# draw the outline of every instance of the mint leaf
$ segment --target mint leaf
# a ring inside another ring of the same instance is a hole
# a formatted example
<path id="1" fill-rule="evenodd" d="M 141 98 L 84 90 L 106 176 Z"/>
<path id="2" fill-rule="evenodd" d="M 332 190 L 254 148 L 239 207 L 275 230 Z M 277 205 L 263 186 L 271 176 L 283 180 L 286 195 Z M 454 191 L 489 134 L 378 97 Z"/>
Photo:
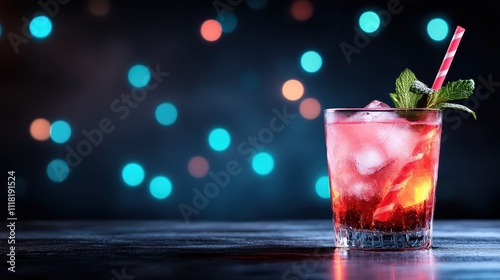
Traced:
<path id="1" fill-rule="evenodd" d="M 396 80 L 395 87 L 395 93 L 390 93 L 390 96 L 394 103 L 396 107 L 401 108 L 413 108 L 417 107 L 418 101 L 422 98 L 422 94 L 417 94 L 410 91 L 410 88 L 415 81 L 417 80 L 415 75 L 410 69 L 405 69 Z"/>
<path id="2" fill-rule="evenodd" d="M 469 113 L 477 120 L 477 118 L 475 112 L 463 105 L 454 103 L 448 103 L 445 102 L 437 104 L 437 108 L 444 109 L 442 108 L 446 108 L 459 109 L 465 111 Z"/>
<path id="3" fill-rule="evenodd" d="M 449 101 L 456 100 L 465 99 L 472 95 L 474 90 L 474 81 L 471 79 L 467 80 L 459 80 L 448 83 L 440 89 L 435 93 L 430 96 L 427 103 L 427 107 L 431 108 L 436 107 L 437 104 Z"/>

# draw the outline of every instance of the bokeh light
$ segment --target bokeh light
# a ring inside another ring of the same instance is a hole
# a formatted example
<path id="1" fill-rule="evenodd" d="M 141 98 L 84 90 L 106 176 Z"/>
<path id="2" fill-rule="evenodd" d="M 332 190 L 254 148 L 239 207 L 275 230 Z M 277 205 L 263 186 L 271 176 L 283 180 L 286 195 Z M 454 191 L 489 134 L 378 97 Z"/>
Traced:
<path id="1" fill-rule="evenodd" d="M 282 89 L 282 93 L 284 97 L 288 100 L 293 101 L 300 99 L 303 96 L 304 92 L 304 88 L 301 82 L 297 80 L 293 79 L 289 79 L 291 80 L 286 81 L 283 86 Z"/>
<path id="2" fill-rule="evenodd" d="M 236 29 L 238 21 L 237 22 L 237 18 L 234 13 L 230 12 L 226 12 L 219 18 L 222 18 L 218 20 L 222 28 L 222 32 L 226 33 L 230 33 L 234 31 Z"/>
<path id="3" fill-rule="evenodd" d="M 222 151 L 226 150 L 229 146 L 231 141 L 231 139 L 230 135 L 228 131 L 222 128 L 216 128 L 211 131 L 208 138 L 208 141 L 211 148 L 216 151 Z"/>
<path id="4" fill-rule="evenodd" d="M 427 25 L 427 32 L 430 38 L 435 41 L 440 41 L 444 40 L 447 36 L 449 31 L 449 29 L 448 25 L 446 21 L 440 18 L 435 18 L 431 20 L 430 20 L 428 24 Z"/>
<path id="5" fill-rule="evenodd" d="M 308 20 L 312 16 L 313 12 L 313 7 L 311 3 L 309 1 L 305 0 L 297 0 L 292 4 L 291 9 L 292 16 L 297 20 L 302 21 Z"/>
<path id="6" fill-rule="evenodd" d="M 367 33 L 372 33 L 376 31 L 380 26 L 380 18 L 375 12 L 371 11 L 367 11 L 362 14 L 359 19 L 359 25 L 362 30 Z"/>
<path id="7" fill-rule="evenodd" d="M 55 160 L 50 161 L 47 167 L 46 171 L 49 178 L 51 180 L 54 182 L 61 182 L 65 180 L 68 177 L 69 173 L 69 168 L 67 164 L 64 160 L 60 159 L 53 159 Z"/>
<path id="8" fill-rule="evenodd" d="M 128 80 L 130 84 L 134 87 L 139 88 L 146 86 L 149 82 L 151 77 L 151 74 L 149 70 L 146 66 L 142 65 L 136 65 L 132 67 L 131 67 L 128 72 Z"/>
<path id="9" fill-rule="evenodd" d="M 90 13 L 96 16 L 104 16 L 109 13 L 110 8 L 110 4 L 108 0 L 90 0 L 89 3 L 89 9 Z"/>
<path id="10" fill-rule="evenodd" d="M 0 22 L 0 39 L 2 36 L 2 26 Z"/>
<path id="11" fill-rule="evenodd" d="M 50 131 L 51 125 L 49 121 L 45 119 L 41 118 L 37 118 L 31 123 L 30 128 L 30 133 L 31 135 L 35 140 L 42 141 L 48 140 L 50 137 Z"/>
<path id="12" fill-rule="evenodd" d="M 308 72 L 311 73 L 317 72 L 321 67 L 323 62 L 321 57 L 320 54 L 315 51 L 306 51 L 301 57 L 301 58 L 300 62 L 303 69 Z"/>
<path id="13" fill-rule="evenodd" d="M 218 21 L 213 19 L 209 19 L 209 20 L 204 21 L 200 29 L 201 34 L 203 38 L 207 41 L 212 42 L 216 41 L 221 37 L 222 33 L 222 27 L 221 25 Z M 224 14 L 227 15 L 227 13 Z"/>
<path id="14" fill-rule="evenodd" d="M 141 184 L 144 179 L 145 174 L 144 170 L 142 166 L 136 163 L 127 163 L 122 170 L 122 178 L 125 183 L 130 186 L 136 186 L 140 184 Z"/>
<path id="15" fill-rule="evenodd" d="M 191 158 L 188 163 L 188 170 L 191 176 L 198 178 L 202 178 L 203 177 L 208 173 L 209 169 L 209 164 L 208 160 L 201 156 L 196 156 L 192 158 Z"/>
<path id="16" fill-rule="evenodd" d="M 260 9 L 264 8 L 267 4 L 267 0 L 246 0 L 246 2 L 247 6 L 253 9 Z"/>
<path id="17" fill-rule="evenodd" d="M 50 19 L 48 17 L 44 16 L 38 16 L 34 18 L 30 21 L 29 28 L 30 32 L 34 37 L 42 39 L 46 37 L 51 33 L 52 29 L 52 23 Z"/>
<path id="18" fill-rule="evenodd" d="M 68 141 L 71 135 L 71 128 L 69 124 L 65 121 L 63 120 L 58 120 L 54 122 L 53 122 L 50 127 L 50 138 L 55 142 L 60 144 L 65 142 Z"/>
<path id="19" fill-rule="evenodd" d="M 156 198 L 159 199 L 164 199 L 168 197 L 171 194 L 172 190 L 172 185 L 171 181 L 167 178 L 163 176 L 157 176 L 151 180 L 149 187 L 151 195 Z"/>
<path id="20" fill-rule="evenodd" d="M 255 172 L 260 175 L 266 175 L 270 173 L 274 168 L 274 160 L 272 156 L 268 153 L 264 152 L 260 152 L 255 155 L 252 159 L 252 167 Z"/>
<path id="21" fill-rule="evenodd" d="M 165 126 L 171 125 L 172 124 L 176 121 L 177 117 L 177 110 L 175 106 L 170 103 L 163 103 L 156 107 L 155 114 L 156 120 L 161 124 Z"/>
<path id="22" fill-rule="evenodd" d="M 322 198 L 326 199 L 330 198 L 330 189 L 329 180 L 328 176 L 321 176 L 316 182 L 315 186 L 315 190 L 318 196 L 319 196 Z"/>
<path id="23" fill-rule="evenodd" d="M 299 106 L 299 112 L 303 118 L 311 120 L 316 118 L 320 115 L 321 111 L 321 106 L 320 102 L 316 99 L 314 98 L 307 98 L 303 100 L 302 100 Z"/>

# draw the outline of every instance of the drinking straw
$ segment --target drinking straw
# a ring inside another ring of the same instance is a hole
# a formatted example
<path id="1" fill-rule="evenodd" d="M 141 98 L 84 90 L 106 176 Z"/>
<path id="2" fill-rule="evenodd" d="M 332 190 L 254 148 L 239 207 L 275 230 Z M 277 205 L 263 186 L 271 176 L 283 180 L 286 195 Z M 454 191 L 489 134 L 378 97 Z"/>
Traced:
<path id="1" fill-rule="evenodd" d="M 439 69 L 439 71 L 433 84 L 432 89 L 436 91 L 440 89 L 447 74 L 460 42 L 463 35 L 465 31 L 465 29 L 459 26 L 457 26 L 445 56 Z"/>

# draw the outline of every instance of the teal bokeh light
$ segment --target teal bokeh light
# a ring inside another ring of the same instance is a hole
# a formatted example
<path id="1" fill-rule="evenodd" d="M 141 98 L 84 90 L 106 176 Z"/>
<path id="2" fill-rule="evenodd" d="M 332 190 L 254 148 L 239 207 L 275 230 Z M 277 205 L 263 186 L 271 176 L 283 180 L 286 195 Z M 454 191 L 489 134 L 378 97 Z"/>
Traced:
<path id="1" fill-rule="evenodd" d="M 172 124 L 176 121 L 178 113 L 176 108 L 173 104 L 169 103 L 162 103 L 156 108 L 155 113 L 156 120 L 162 125 L 167 126 Z"/>
<path id="2" fill-rule="evenodd" d="M 430 20 L 428 24 L 427 25 L 427 32 L 430 38 L 435 41 L 440 41 L 444 40 L 447 36 L 449 31 L 449 27 L 446 21 L 440 18 L 435 18 L 431 20 Z"/>
<path id="3" fill-rule="evenodd" d="M 38 16 L 34 18 L 30 21 L 29 27 L 30 33 L 35 37 L 41 39 L 47 37 L 52 31 L 52 23 L 50 19 L 48 17 L 44 16 Z"/>
<path id="4" fill-rule="evenodd" d="M 367 33 L 372 33 L 376 31 L 380 26 L 380 18 L 375 12 L 371 11 L 367 11 L 362 14 L 359 19 L 359 25 L 362 30 Z"/>
<path id="5" fill-rule="evenodd" d="M 53 122 L 50 127 L 50 138 L 55 142 L 59 144 L 64 143 L 69 140 L 69 139 L 71 135 L 71 128 L 69 124 L 65 121 L 63 120 L 58 120 L 54 122 Z"/>
<path id="6" fill-rule="evenodd" d="M 274 168 L 274 161 L 273 157 L 269 154 L 265 152 L 263 152 L 256 154 L 252 159 L 252 167 L 257 174 L 262 175 L 266 175 L 270 173 Z"/>
<path id="7" fill-rule="evenodd" d="M 149 69 L 145 66 L 143 65 L 136 65 L 132 67 L 131 67 L 128 73 L 128 78 L 129 82 L 133 87 L 140 88 L 145 86 L 149 83 L 151 76 Z"/>
<path id="8" fill-rule="evenodd" d="M 136 186 L 140 184 L 141 184 L 144 179 L 145 174 L 144 170 L 142 166 L 136 163 L 128 163 L 122 170 L 122 178 L 125 183 L 130 186 Z"/>
<path id="9" fill-rule="evenodd" d="M 151 180 L 149 187 L 150 188 L 150 192 L 152 196 L 158 199 L 164 199 L 168 197 L 171 193 L 172 189 L 172 185 L 171 181 L 167 178 L 163 176 L 157 176 Z"/>
<path id="10" fill-rule="evenodd" d="M 50 180 L 54 182 L 61 182 L 65 180 L 68 177 L 69 173 L 69 168 L 67 164 L 64 160 L 60 159 L 53 159 L 47 166 L 46 172 Z"/>
<path id="11" fill-rule="evenodd" d="M 322 198 L 326 199 L 330 198 L 330 189 L 329 180 L 328 176 L 321 176 L 316 182 L 315 186 L 315 190 L 318 196 Z"/>
<path id="12" fill-rule="evenodd" d="M 322 62 L 323 64 L 322 58 L 320 54 L 314 51 L 307 51 L 301 56 L 301 60 L 300 60 L 302 68 L 306 71 L 310 73 L 312 73 L 317 72 L 322 66 Z"/>
<path id="13" fill-rule="evenodd" d="M 267 0 L 246 0 L 246 5 L 253 9 L 261 9 L 265 7 L 267 3 Z"/>
<path id="14" fill-rule="evenodd" d="M 237 18 L 234 13 L 230 12 L 225 12 L 218 20 L 221 25 L 223 33 L 230 33 L 234 31 L 236 29 L 238 22 Z"/>
<path id="15" fill-rule="evenodd" d="M 222 128 L 216 128 L 211 131 L 209 135 L 208 140 L 210 147 L 216 151 L 222 151 L 226 150 L 229 146 L 231 141 L 231 139 L 230 135 L 228 131 Z"/>

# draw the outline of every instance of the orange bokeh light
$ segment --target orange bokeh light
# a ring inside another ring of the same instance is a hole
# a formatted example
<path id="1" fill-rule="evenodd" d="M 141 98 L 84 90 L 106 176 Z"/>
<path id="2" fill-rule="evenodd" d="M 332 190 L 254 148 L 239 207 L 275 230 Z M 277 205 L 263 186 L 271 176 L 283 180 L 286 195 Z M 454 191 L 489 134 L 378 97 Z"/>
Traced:
<path id="1" fill-rule="evenodd" d="M 313 13 L 313 7 L 311 3 L 309 1 L 305 0 L 298 0 L 293 3 L 291 9 L 292 16 L 297 20 L 302 21 L 308 20 L 312 15 Z"/>
<path id="2" fill-rule="evenodd" d="M 194 156 L 196 157 L 191 158 L 188 164 L 188 170 L 191 175 L 192 176 L 198 178 L 204 177 L 208 172 L 209 170 L 209 164 L 207 160 L 203 157 L 199 156 Z"/>
<path id="3" fill-rule="evenodd" d="M 31 135 L 35 140 L 42 141 L 49 139 L 50 135 L 50 129 L 51 125 L 49 121 L 45 119 L 41 118 L 38 118 L 33 121 L 30 126 L 30 133 Z"/>
<path id="4" fill-rule="evenodd" d="M 301 82 L 297 80 L 293 79 L 292 79 L 285 82 L 282 88 L 282 93 L 285 98 L 289 100 L 294 101 L 299 99 L 303 96 L 304 90 L 304 88 Z"/>
<path id="5" fill-rule="evenodd" d="M 221 37 L 222 33 L 222 27 L 218 21 L 211 19 L 204 21 L 200 29 L 201 34 L 203 38 L 207 41 L 212 42 L 217 40 Z"/>
<path id="6" fill-rule="evenodd" d="M 320 102 L 316 99 L 312 98 L 307 98 L 300 102 L 299 108 L 300 114 L 306 119 L 314 119 L 318 117 L 320 115 L 321 111 L 321 106 Z"/>
<path id="7" fill-rule="evenodd" d="M 90 0 L 89 3 L 89 10 L 93 15 L 98 16 L 104 16 L 109 13 L 110 8 L 110 4 L 108 0 Z"/>

